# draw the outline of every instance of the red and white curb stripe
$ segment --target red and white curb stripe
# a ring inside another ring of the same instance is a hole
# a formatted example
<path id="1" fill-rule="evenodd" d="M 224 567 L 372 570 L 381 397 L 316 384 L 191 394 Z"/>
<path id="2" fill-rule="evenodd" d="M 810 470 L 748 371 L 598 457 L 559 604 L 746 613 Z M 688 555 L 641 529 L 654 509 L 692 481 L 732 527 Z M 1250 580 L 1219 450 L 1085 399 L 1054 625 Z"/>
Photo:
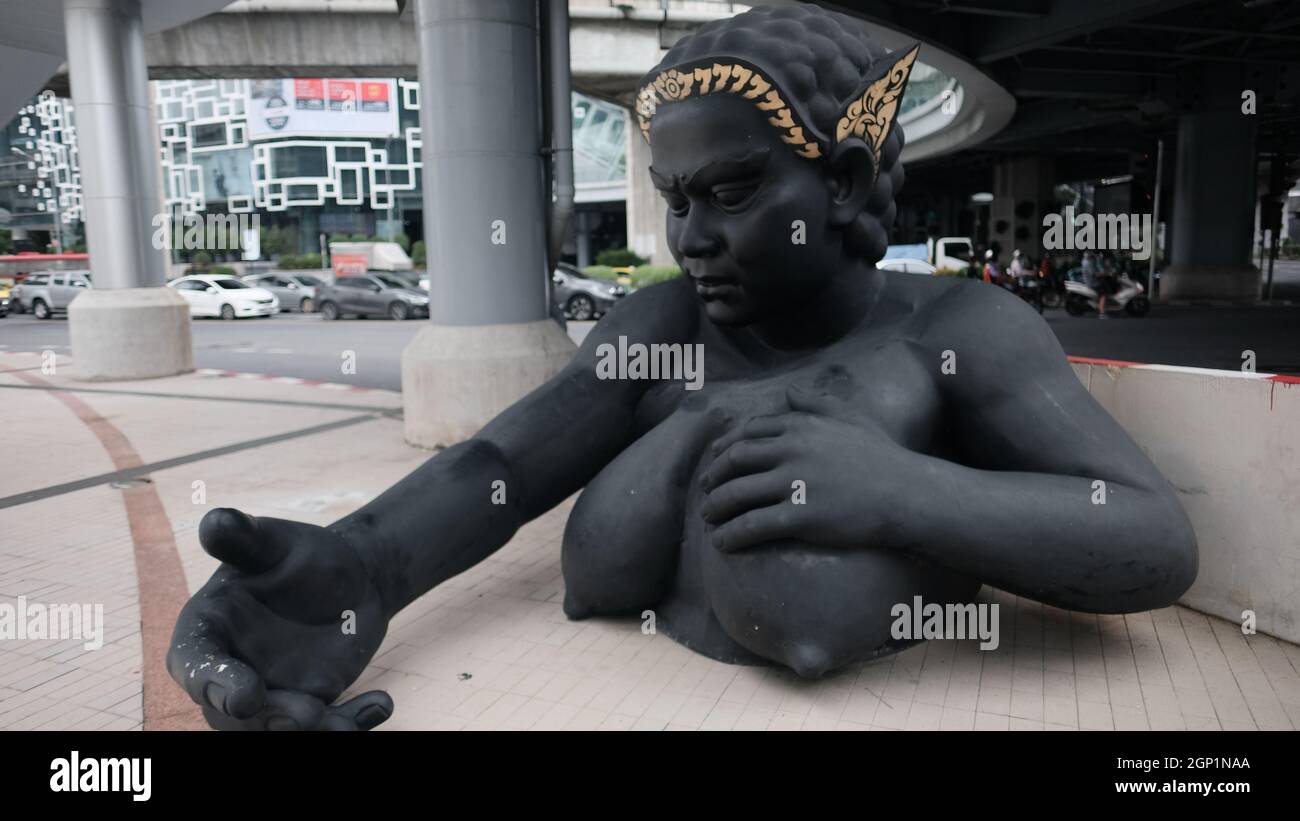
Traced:
<path id="1" fill-rule="evenodd" d="M 202 376 L 270 381 L 278 384 L 299 385 L 337 391 L 344 391 L 360 393 L 371 392 L 376 389 L 359 386 L 299 378 L 216 369 L 195 369 L 195 373 Z"/>
<path id="2" fill-rule="evenodd" d="M 1066 357 L 1071 363 L 1133 369 L 1251 379 L 1256 379 L 1285 384 L 1300 384 L 1300 376 L 1259 373 L 1247 371 L 1201 368 L 1197 367 L 1142 363 L 1129 361 L 1076 356 Z"/>

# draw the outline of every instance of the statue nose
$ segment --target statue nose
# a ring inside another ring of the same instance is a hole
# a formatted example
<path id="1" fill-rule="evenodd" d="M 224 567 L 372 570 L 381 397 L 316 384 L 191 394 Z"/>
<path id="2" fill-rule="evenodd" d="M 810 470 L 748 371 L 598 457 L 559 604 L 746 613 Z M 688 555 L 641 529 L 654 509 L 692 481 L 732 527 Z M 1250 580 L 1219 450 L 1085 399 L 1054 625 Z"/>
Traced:
<path id="1" fill-rule="evenodd" d="M 715 256 L 719 252 L 721 245 L 719 238 L 711 231 L 704 230 L 692 220 L 684 229 L 679 239 L 679 248 L 682 255 L 687 257 L 704 258 Z"/>

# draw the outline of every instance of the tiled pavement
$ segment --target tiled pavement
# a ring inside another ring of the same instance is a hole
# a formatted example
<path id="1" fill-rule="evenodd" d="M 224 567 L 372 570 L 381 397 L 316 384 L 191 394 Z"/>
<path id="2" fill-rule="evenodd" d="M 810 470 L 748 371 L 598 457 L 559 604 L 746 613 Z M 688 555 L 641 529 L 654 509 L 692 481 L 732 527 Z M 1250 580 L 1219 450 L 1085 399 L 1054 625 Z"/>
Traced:
<path id="1" fill-rule="evenodd" d="M 933 642 L 808 683 L 776 669 L 728 666 L 696 655 L 663 636 L 643 634 L 640 620 L 567 621 L 562 613 L 559 544 L 569 502 L 524 528 L 511 543 L 485 562 L 420 599 L 395 619 L 381 652 L 353 690 L 381 688 L 391 692 L 398 708 L 386 729 L 1300 729 L 1300 648 L 1179 607 L 1126 616 L 1091 616 L 1063 611 L 989 590 L 984 597 L 1001 604 L 1000 648 L 981 652 L 975 642 Z M 103 484 L 0 508 L 0 601 L 104 603 L 107 628 L 104 648 L 88 651 L 74 641 L 0 641 L 0 729 L 130 729 L 144 723 L 139 588 L 122 490 Z M 153 471 L 149 476 L 170 521 L 190 591 L 203 582 L 216 564 L 198 546 L 194 531 L 203 512 L 213 505 L 233 505 L 254 513 L 326 523 L 366 501 L 427 458 L 402 443 L 400 421 L 376 413 L 369 420 Z M 75 394 L 124 434 L 148 463 L 398 407 L 399 397 L 381 392 L 333 393 L 306 386 L 200 375 L 99 387 Z M 43 390 L 24 388 L 13 373 L 0 373 L 0 404 L 25 434 L 8 437 L 0 464 L 0 498 L 112 471 L 114 466 L 88 428 Z M 0 354 L 0 371 L 40 366 L 37 359 Z M 48 383 L 79 388 L 62 377 L 41 377 Z"/>

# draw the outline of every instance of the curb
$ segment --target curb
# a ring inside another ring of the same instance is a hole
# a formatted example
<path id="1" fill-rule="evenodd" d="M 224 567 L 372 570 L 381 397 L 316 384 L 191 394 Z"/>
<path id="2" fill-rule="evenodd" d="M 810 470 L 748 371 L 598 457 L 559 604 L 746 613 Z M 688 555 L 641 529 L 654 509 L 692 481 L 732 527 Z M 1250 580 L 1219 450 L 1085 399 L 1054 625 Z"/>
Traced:
<path id="1" fill-rule="evenodd" d="M 229 378 L 270 381 L 279 384 L 307 386 L 336 391 L 344 391 L 357 393 L 380 392 L 380 389 L 375 389 L 359 386 L 293 377 L 277 376 L 264 374 L 216 369 L 201 368 L 194 371 L 196 375 L 207 377 Z"/>
<path id="2" fill-rule="evenodd" d="M 1099 366 L 1196 374 L 1213 375 L 1226 377 L 1255 379 L 1286 384 L 1300 384 L 1300 376 L 1205 368 L 1145 363 L 1099 358 L 1075 356 L 1067 356 L 1067 360 L 1073 364 L 1094 365 Z"/>
<path id="3" fill-rule="evenodd" d="M 1170 300 L 1152 300 L 1152 307 L 1164 306 L 1185 307 L 1240 307 L 1259 308 L 1282 307 L 1294 307 L 1300 305 L 1300 302 L 1292 300 L 1274 300 L 1270 301 L 1256 300 L 1225 300 L 1203 299 L 1174 299 Z"/>

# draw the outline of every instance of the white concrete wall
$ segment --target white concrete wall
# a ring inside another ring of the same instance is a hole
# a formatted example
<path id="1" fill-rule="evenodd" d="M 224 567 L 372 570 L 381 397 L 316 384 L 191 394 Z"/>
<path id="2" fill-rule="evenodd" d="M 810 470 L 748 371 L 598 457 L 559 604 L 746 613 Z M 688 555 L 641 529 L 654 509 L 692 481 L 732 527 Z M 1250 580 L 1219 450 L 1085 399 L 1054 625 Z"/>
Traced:
<path id="1" fill-rule="evenodd" d="M 1132 365 L 1074 358 L 1073 367 L 1087 388 L 1136 441 L 1176 489 L 1196 531 L 1200 558 L 1199 578 L 1181 602 L 1197 610 L 1241 623 L 1243 610 L 1255 610 L 1258 631 L 1300 643 L 1300 378 L 1156 365 Z"/>

